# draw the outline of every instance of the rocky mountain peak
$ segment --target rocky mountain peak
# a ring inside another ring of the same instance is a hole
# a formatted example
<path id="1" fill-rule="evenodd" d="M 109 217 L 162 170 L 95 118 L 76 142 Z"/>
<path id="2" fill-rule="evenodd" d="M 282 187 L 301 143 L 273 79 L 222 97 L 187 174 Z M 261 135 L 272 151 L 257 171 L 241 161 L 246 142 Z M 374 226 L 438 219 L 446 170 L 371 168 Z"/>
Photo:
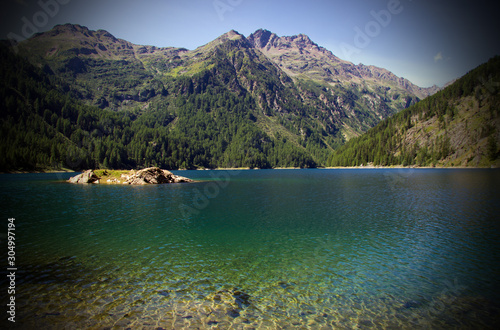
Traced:
<path id="1" fill-rule="evenodd" d="M 33 38 L 38 40 L 49 39 L 54 39 L 67 44 L 75 44 L 81 42 L 86 45 L 91 41 L 108 43 L 115 43 L 119 41 L 123 43 L 127 43 L 126 41 L 118 39 L 107 31 L 102 29 L 95 31 L 88 29 L 87 27 L 76 24 L 65 24 L 63 25 L 57 25 L 52 29 L 46 32 L 36 34 Z"/>
<path id="2" fill-rule="evenodd" d="M 228 42 L 236 42 L 236 44 L 245 48 L 253 47 L 252 46 L 249 42 L 245 36 L 234 30 L 231 30 L 205 45 L 198 47 L 198 50 L 202 50 L 202 49 L 206 50 L 211 49 L 220 45 L 224 44 Z"/>
<path id="3" fill-rule="evenodd" d="M 243 37 L 243 35 L 239 33 L 239 32 L 233 29 L 226 33 L 226 35 L 228 35 L 230 37 L 234 37 L 238 36 Z"/>
<path id="4" fill-rule="evenodd" d="M 230 30 L 230 31 L 222 35 L 215 40 L 216 41 L 225 42 L 229 40 L 246 40 L 245 36 L 234 30 Z"/>
<path id="5" fill-rule="evenodd" d="M 310 39 L 307 35 L 303 34 L 298 34 L 300 35 L 293 36 L 289 38 L 298 46 L 305 47 L 303 48 L 310 47 L 315 47 L 319 49 L 319 46 Z M 286 40 L 289 37 L 285 37 Z"/>
<path id="6" fill-rule="evenodd" d="M 249 36 L 248 39 L 253 46 L 259 49 L 265 49 L 269 51 L 273 48 L 280 49 L 285 49 L 296 48 L 297 50 L 308 49 L 314 49 L 319 51 L 320 47 L 310 39 L 307 35 L 301 34 L 293 36 L 288 36 L 280 37 L 268 30 L 259 29 L 254 33 Z"/>
<path id="7" fill-rule="evenodd" d="M 43 33 L 39 33 L 34 36 L 36 37 L 45 36 L 56 37 L 54 36 L 64 35 L 73 36 L 82 35 L 86 35 L 88 36 L 91 32 L 87 27 L 75 24 L 61 24 L 63 25 L 58 25 L 54 26 L 54 28 L 49 31 Z"/>
<path id="8" fill-rule="evenodd" d="M 259 29 L 248 37 L 249 42 L 255 47 L 258 48 L 270 48 L 272 44 L 272 40 L 273 41 L 280 38 L 275 34 L 270 31 L 262 29 Z"/>
<path id="9" fill-rule="evenodd" d="M 87 38 L 100 38 L 108 39 L 114 42 L 116 42 L 118 39 L 112 35 L 112 34 L 105 30 L 100 29 L 96 31 L 91 30 L 84 26 L 76 24 L 64 24 L 62 25 L 57 25 L 49 31 L 45 33 L 40 33 L 36 36 L 44 36 L 48 37 L 63 36 L 69 37 L 74 39 Z"/>

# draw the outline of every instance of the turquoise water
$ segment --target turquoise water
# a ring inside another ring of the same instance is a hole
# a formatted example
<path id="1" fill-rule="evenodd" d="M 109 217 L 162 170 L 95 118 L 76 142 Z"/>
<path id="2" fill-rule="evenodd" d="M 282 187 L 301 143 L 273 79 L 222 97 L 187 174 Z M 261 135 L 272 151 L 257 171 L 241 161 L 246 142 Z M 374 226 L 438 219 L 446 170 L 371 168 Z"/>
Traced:
<path id="1" fill-rule="evenodd" d="M 500 172 L 495 170 L 374 169 L 367 170 L 180 171 L 176 173 L 199 181 L 195 183 L 152 186 L 71 185 L 63 182 L 69 174 L 30 174 L 0 175 L 1 219 L 16 218 L 16 245 L 18 274 L 16 296 L 18 326 L 42 328 L 230 328 L 458 328 L 482 328 L 498 324 L 500 259 Z M 6 260 L 5 247 L 1 257 Z"/>

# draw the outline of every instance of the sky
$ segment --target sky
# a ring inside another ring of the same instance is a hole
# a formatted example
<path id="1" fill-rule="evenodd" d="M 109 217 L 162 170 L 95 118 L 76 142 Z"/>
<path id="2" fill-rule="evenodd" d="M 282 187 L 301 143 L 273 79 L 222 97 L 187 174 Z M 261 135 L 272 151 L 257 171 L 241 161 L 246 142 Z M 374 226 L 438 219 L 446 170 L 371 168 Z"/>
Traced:
<path id="1" fill-rule="evenodd" d="M 347 1 L 327 0 L 116 0 L 1 0 L 0 39 L 23 39 L 35 32 L 44 32 L 59 24 L 71 23 L 85 26 L 92 30 L 104 29 L 117 37 L 137 44 L 194 49 L 233 29 L 246 36 L 262 28 L 283 36 L 306 34 L 317 44 L 331 51 L 340 58 L 358 64 L 373 65 L 390 70 L 398 76 L 403 77 L 422 87 L 441 86 L 452 80 L 460 77 L 492 57 L 500 54 L 500 31 L 499 6 L 488 0 L 446 0 L 351 0 Z"/>

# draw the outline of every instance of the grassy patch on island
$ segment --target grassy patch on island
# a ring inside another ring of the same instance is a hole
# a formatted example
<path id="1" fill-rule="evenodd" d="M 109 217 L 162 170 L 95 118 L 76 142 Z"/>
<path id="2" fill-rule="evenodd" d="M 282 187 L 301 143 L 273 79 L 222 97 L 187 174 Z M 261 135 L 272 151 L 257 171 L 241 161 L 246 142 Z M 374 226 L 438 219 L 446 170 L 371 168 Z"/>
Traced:
<path id="1" fill-rule="evenodd" d="M 107 179 L 112 181 L 117 180 L 123 182 L 126 180 L 121 178 L 122 175 L 130 175 L 132 171 L 128 170 L 116 170 L 101 169 L 97 170 L 94 170 L 95 175 L 97 175 L 100 179 L 100 183 L 107 183 Z"/>

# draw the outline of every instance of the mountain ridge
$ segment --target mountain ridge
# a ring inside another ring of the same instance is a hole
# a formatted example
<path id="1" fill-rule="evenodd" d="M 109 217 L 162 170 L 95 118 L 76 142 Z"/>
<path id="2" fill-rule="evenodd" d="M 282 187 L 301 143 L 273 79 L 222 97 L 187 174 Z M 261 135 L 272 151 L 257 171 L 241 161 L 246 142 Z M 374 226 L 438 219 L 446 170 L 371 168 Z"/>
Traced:
<path id="1" fill-rule="evenodd" d="M 104 30 L 93 31 L 78 25 L 67 24 L 57 26 L 51 31 L 39 34 L 19 44 L 20 53 L 33 63 L 63 78 L 74 91 L 75 96 L 91 104 L 116 110 L 138 107 L 145 109 L 161 95 L 166 95 L 169 85 L 182 77 L 191 77 L 193 85 L 200 85 L 192 78 L 199 73 L 206 72 L 213 76 L 217 67 L 230 65 L 234 66 L 233 77 L 227 77 L 228 86 L 242 97 L 248 92 L 258 100 L 259 107 L 267 114 L 283 110 L 285 104 L 288 97 L 301 102 L 305 107 L 313 107 L 322 112 L 323 125 L 334 125 L 342 131 L 343 139 L 347 140 L 362 133 L 382 119 L 420 100 L 415 93 L 404 88 L 392 81 L 372 77 L 370 83 L 365 83 L 356 69 L 356 84 L 330 72 L 326 77 L 302 74 L 288 70 L 270 56 L 254 45 L 256 33 L 247 38 L 233 29 L 214 40 L 191 51 L 184 48 L 146 46 L 138 45 L 116 38 Z M 307 36 L 279 37 L 269 31 L 269 35 L 292 50 L 295 44 L 320 57 L 319 61 L 333 61 L 347 66 L 350 71 L 355 66 L 339 59 L 330 52 L 316 44 Z M 270 62 L 275 69 L 270 70 L 278 76 L 265 79 L 260 83 L 268 86 L 258 93 L 255 76 L 269 76 L 269 73 L 259 71 L 271 69 Z M 251 70 L 240 68 L 252 66 L 251 62 L 260 63 Z M 271 93 L 270 80 L 279 89 Z M 335 65 L 321 62 L 320 64 L 329 67 Z"/>
<path id="2" fill-rule="evenodd" d="M 395 84 L 409 91 L 414 93 L 420 98 L 424 98 L 438 91 L 439 87 L 435 86 L 426 88 L 419 87 L 408 80 L 397 76 L 388 70 L 371 65 L 366 66 L 362 64 L 357 65 L 339 58 L 330 51 L 325 48 L 319 46 L 311 40 L 308 36 L 301 34 L 294 36 L 290 36 L 280 37 L 273 33 L 267 30 L 260 29 L 250 35 L 248 39 L 259 49 L 293 75 L 297 75 L 297 71 L 292 68 L 289 62 L 283 59 L 282 51 L 284 47 L 287 52 L 290 44 L 292 44 L 297 48 L 300 55 L 303 55 L 302 63 L 303 69 L 311 64 L 317 57 L 311 51 L 321 54 L 334 63 L 328 67 L 322 67 L 316 66 L 313 68 L 319 71 L 323 70 L 323 81 L 332 82 L 330 77 L 339 75 L 359 83 L 355 78 L 368 79 L 375 77 Z"/>
<path id="3" fill-rule="evenodd" d="M 358 77 L 362 76 L 362 72 L 366 73 L 370 76 L 378 76 L 386 80 L 393 82 L 397 82 L 399 86 L 407 89 L 409 88 L 421 98 L 431 95 L 436 92 L 439 87 L 435 86 L 426 88 L 419 87 L 408 80 L 404 78 L 398 77 L 388 70 L 373 65 L 355 64 L 341 59 L 325 48 L 320 46 L 314 42 L 305 34 L 300 34 L 292 36 L 284 36 L 280 37 L 271 31 L 263 29 L 260 29 L 246 37 L 233 29 L 208 43 L 198 47 L 191 51 L 195 51 L 206 47 L 212 45 L 220 44 L 228 40 L 242 39 L 247 41 L 266 55 L 272 55 L 271 47 L 277 48 L 281 45 L 293 44 L 300 50 L 312 50 L 326 55 L 331 61 L 350 66 L 344 69 L 342 73 L 351 73 Z M 104 38 L 110 39 L 113 44 L 118 43 L 117 47 L 110 49 L 112 54 L 116 56 L 132 55 L 132 51 L 137 55 L 165 51 L 191 52 L 185 48 L 169 47 L 159 47 L 152 45 L 140 45 L 131 43 L 123 39 L 117 38 L 107 31 L 102 29 L 95 31 L 91 30 L 84 26 L 69 23 L 62 25 L 56 25 L 53 29 L 46 32 L 36 34 L 28 40 L 32 40 L 42 36 L 48 36 L 53 37 L 57 35 L 72 32 L 73 37 L 77 36 L 77 32 L 90 37 L 95 37 L 100 41 Z M 106 49 L 102 43 L 98 43 L 94 45 L 87 45 L 94 47 L 94 51 L 87 49 L 82 51 L 103 56 Z M 266 37 L 267 36 L 266 44 L 262 44 Z M 274 56 L 267 56 L 272 59 Z M 256 42 L 259 38 L 260 43 Z"/>

